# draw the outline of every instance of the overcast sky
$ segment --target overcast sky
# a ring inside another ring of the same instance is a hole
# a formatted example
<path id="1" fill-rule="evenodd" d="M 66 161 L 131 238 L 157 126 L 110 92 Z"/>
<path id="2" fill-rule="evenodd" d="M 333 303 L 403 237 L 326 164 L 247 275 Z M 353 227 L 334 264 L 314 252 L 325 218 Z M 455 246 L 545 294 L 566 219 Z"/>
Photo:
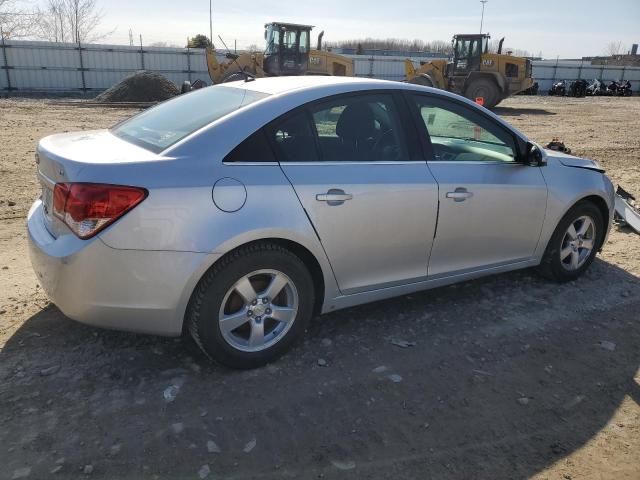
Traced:
<path id="1" fill-rule="evenodd" d="M 240 49 L 252 44 L 263 45 L 263 23 L 275 20 L 316 25 L 315 34 L 325 29 L 325 39 L 330 41 L 368 37 L 434 40 L 449 40 L 454 33 L 479 32 L 481 8 L 480 0 L 324 0 L 317 2 L 289 2 L 245 0 L 231 1 L 213 1 L 214 44 L 220 34 L 230 47 L 236 39 Z M 621 41 L 626 52 L 633 43 L 640 43 L 640 0 L 616 0 L 611 2 L 600 0 L 489 0 L 486 6 L 484 31 L 490 32 L 494 39 L 506 36 L 505 47 L 527 50 L 536 55 L 541 51 L 546 58 L 554 58 L 558 55 L 565 58 L 604 54 L 608 43 Z M 128 43 L 130 28 L 136 37 L 141 33 L 145 44 L 160 41 L 184 45 L 188 36 L 209 32 L 209 0 L 98 0 L 105 12 L 103 30 L 117 29 L 106 40 L 115 43 Z"/>

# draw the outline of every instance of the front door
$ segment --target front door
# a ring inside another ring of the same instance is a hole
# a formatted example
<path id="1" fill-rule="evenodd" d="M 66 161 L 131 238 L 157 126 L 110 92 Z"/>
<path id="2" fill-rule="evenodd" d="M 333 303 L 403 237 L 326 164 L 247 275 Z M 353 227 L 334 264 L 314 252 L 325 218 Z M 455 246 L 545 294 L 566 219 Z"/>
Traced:
<path id="1" fill-rule="evenodd" d="M 433 238 L 437 212 L 437 185 L 424 160 L 416 160 L 395 99 L 392 93 L 370 93 L 362 95 L 342 95 L 322 103 L 314 103 L 284 118 L 272 126 L 269 133 L 279 161 L 316 230 L 331 264 L 341 291 L 347 294 L 404 284 L 426 279 L 428 258 Z"/>
<path id="2" fill-rule="evenodd" d="M 416 105 L 432 150 L 427 164 L 438 183 L 440 205 L 437 230 L 429 264 L 429 277 L 435 278 L 526 261 L 532 259 L 540 237 L 546 209 L 547 187 L 539 167 L 531 167 L 518 162 L 517 143 L 512 134 L 491 119 L 456 102 L 415 94 L 412 98 Z"/>

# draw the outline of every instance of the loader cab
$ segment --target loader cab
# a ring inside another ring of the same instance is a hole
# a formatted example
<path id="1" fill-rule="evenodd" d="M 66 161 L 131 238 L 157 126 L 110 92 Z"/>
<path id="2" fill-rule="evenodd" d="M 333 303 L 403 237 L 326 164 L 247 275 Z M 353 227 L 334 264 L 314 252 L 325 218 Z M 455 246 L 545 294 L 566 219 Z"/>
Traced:
<path id="1" fill-rule="evenodd" d="M 482 55 L 488 53 L 488 47 L 490 36 L 487 34 L 471 34 L 467 35 L 455 35 L 452 40 L 454 53 L 453 61 L 451 65 L 452 72 L 450 72 L 452 76 L 467 76 L 470 72 L 480 70 L 482 62 Z"/>
<path id="2" fill-rule="evenodd" d="M 273 22 L 265 25 L 265 32 L 266 48 L 264 54 L 264 60 L 263 64 L 266 74 L 272 76 L 292 76 L 303 75 L 308 72 L 309 65 L 310 35 L 313 26 Z"/>

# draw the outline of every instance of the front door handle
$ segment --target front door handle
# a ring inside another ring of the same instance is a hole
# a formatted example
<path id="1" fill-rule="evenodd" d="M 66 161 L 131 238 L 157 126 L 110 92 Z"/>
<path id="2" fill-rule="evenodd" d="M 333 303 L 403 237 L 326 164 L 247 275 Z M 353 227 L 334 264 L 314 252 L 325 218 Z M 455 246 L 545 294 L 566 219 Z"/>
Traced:
<path id="1" fill-rule="evenodd" d="M 456 188 L 454 192 L 448 192 L 445 197 L 452 199 L 456 202 L 462 202 L 474 196 L 472 192 L 468 192 L 466 188 L 458 187 L 460 188 Z"/>
<path id="2" fill-rule="evenodd" d="M 316 201 L 326 202 L 331 206 L 335 206 L 342 205 L 346 201 L 353 199 L 353 195 L 346 193 L 340 189 L 330 189 L 327 193 L 323 194 L 316 194 Z"/>

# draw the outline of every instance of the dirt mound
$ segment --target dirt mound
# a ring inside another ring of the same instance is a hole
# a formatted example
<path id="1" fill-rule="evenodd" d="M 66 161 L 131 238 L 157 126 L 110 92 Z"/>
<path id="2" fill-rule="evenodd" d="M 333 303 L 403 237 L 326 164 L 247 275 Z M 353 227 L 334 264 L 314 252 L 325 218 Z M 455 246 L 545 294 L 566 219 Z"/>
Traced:
<path id="1" fill-rule="evenodd" d="M 125 78 L 120 82 L 97 96 L 95 100 L 99 102 L 150 102 L 163 101 L 171 98 L 179 94 L 178 88 L 170 81 L 161 75 L 153 72 L 145 71 L 139 71 Z"/>

